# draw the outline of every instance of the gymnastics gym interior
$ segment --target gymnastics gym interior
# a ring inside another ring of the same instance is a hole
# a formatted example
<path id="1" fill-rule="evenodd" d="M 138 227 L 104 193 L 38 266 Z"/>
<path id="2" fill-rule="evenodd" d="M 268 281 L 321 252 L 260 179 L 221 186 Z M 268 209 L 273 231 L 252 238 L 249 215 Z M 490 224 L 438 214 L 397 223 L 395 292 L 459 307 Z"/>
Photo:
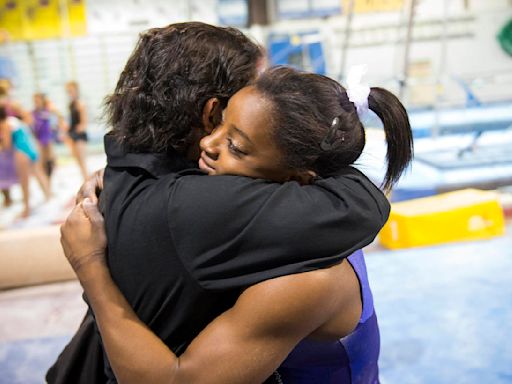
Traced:
<path id="1" fill-rule="evenodd" d="M 51 184 L 52 196 L 47 200 L 35 178 L 29 179 L 30 215 L 23 217 L 23 194 L 14 172 L 10 184 L 0 178 L 0 186 L 7 191 L 0 196 L 0 383 L 44 383 L 45 373 L 78 327 L 86 311 L 81 288 L 61 251 L 59 228 L 74 205 L 74 196 L 83 181 L 80 170 L 68 144 L 59 137 L 59 120 L 70 121 L 65 83 L 76 81 L 88 116 L 86 166 L 89 173 L 107 165 L 101 138 L 109 128 L 102 120 L 102 101 L 112 91 L 141 30 L 183 21 L 197 20 L 217 25 L 238 27 L 266 48 L 270 65 L 289 65 L 331 77 L 344 84 L 347 72 L 353 65 L 366 65 L 365 82 L 392 90 L 406 106 L 413 132 L 415 154 L 413 162 L 388 197 L 392 206 L 390 218 L 375 241 L 364 249 L 381 334 L 380 381 L 384 384 L 493 384 L 512 383 L 512 97 L 512 0 L 123 0 L 0 0 L 0 80 L 8 93 L 7 97 L 28 112 L 34 109 L 34 94 L 43 92 L 51 102 L 55 120 Z M 383 179 L 386 147 L 383 129 L 377 117 L 367 114 L 364 123 L 368 144 L 356 165 L 378 185 Z"/>

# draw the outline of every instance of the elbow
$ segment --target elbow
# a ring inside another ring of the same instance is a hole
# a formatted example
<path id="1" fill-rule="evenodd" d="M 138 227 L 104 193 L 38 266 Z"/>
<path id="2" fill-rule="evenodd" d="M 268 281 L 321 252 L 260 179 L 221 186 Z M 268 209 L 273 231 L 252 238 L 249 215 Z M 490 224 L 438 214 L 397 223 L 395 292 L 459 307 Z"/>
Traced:
<path id="1" fill-rule="evenodd" d="M 179 384 L 184 383 L 184 381 L 179 379 L 181 378 L 180 377 L 179 372 L 180 374 L 181 361 L 180 357 L 176 357 L 173 362 L 169 365 L 168 375 L 165 379 L 165 383 L 168 384 Z M 162 384 L 164 383 L 163 381 Z"/>

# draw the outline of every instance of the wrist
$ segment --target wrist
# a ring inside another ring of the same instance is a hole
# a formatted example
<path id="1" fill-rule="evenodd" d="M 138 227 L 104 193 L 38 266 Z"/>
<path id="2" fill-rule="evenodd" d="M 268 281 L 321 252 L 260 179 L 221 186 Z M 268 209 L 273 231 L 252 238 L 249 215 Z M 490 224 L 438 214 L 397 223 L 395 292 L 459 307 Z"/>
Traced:
<path id="1" fill-rule="evenodd" d="M 98 252 L 93 252 L 76 260 L 70 260 L 70 263 L 77 276 L 81 280 L 87 280 L 89 277 L 99 275 L 97 274 L 106 271 L 108 272 L 108 268 L 105 261 L 105 255 L 103 250 Z"/>

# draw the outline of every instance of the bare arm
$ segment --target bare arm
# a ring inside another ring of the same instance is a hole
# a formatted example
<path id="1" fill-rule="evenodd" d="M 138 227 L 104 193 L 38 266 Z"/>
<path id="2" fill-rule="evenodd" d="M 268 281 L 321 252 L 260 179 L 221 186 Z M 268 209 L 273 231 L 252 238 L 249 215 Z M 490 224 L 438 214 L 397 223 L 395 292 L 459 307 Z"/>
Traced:
<path id="1" fill-rule="evenodd" d="M 85 201 L 84 208 L 77 206 L 62 228 L 62 243 L 67 257 L 80 279 L 95 315 L 109 360 L 120 383 L 138 383 L 142 382 L 161 383 L 261 383 L 277 368 L 297 343 L 327 321 L 337 308 L 337 295 L 329 295 L 334 289 L 328 270 L 322 270 L 278 278 L 258 284 L 246 290 L 240 297 L 234 307 L 217 318 L 200 333 L 184 353 L 179 358 L 148 328 L 140 321 L 112 280 L 104 261 L 104 246 L 106 242 L 101 215 L 94 206 Z"/>
<path id="2" fill-rule="evenodd" d="M 88 120 L 87 119 L 87 113 L 85 105 L 81 102 L 78 102 L 78 106 L 77 106 L 80 116 L 80 122 L 77 127 L 77 132 L 85 132 L 87 127 Z"/>
<path id="3" fill-rule="evenodd" d="M 9 124 L 5 121 L 1 123 L 0 124 L 0 140 L 1 148 L 4 149 L 11 149 L 12 147 L 12 139 L 11 130 Z"/>

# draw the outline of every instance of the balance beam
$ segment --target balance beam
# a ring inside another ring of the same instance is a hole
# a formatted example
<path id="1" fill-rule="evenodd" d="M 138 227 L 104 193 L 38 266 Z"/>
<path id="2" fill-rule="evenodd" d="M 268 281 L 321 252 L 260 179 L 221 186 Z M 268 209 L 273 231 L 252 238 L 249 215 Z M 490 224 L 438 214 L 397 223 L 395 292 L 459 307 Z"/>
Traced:
<path id="1" fill-rule="evenodd" d="M 54 282 L 75 279 L 74 273 L 64 256 L 60 242 L 60 231 L 59 226 L 49 226 L 47 227 L 0 231 L 0 289 L 10 288 Z"/>

